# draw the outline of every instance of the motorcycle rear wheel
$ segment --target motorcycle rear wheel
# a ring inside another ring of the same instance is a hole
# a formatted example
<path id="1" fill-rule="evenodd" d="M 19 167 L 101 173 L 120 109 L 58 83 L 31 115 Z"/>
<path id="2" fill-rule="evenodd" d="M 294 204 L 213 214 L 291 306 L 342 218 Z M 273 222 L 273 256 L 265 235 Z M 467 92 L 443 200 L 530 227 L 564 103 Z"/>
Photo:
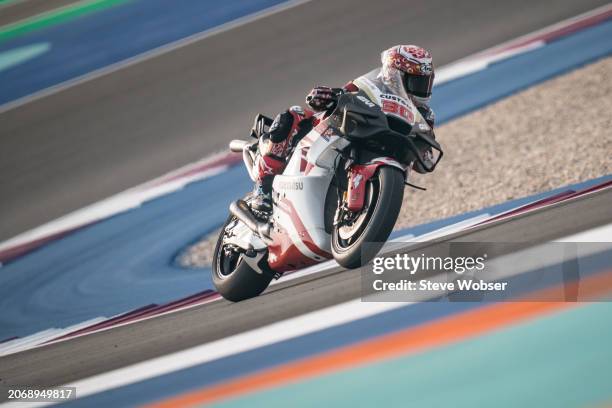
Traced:
<path id="1" fill-rule="evenodd" d="M 235 221 L 235 217 L 230 215 L 223 226 L 214 250 L 211 274 L 213 283 L 217 291 L 224 298 L 233 302 L 237 302 L 258 296 L 268 287 L 272 279 L 272 277 L 257 273 L 244 261 L 243 257 L 247 256 L 242 253 L 231 251 L 229 255 L 226 252 L 223 243 L 225 233 L 225 229 L 231 222 Z"/>
<path id="2" fill-rule="evenodd" d="M 369 180 L 366 189 L 366 203 L 363 211 L 350 226 L 343 224 L 335 225 L 332 232 L 332 251 L 334 258 L 341 266 L 351 269 L 359 267 L 370 261 L 377 253 L 388 238 L 394 226 L 402 206 L 405 176 L 402 171 L 394 167 L 385 166 L 378 169 L 377 173 Z M 366 247 L 362 248 L 365 242 Z"/>

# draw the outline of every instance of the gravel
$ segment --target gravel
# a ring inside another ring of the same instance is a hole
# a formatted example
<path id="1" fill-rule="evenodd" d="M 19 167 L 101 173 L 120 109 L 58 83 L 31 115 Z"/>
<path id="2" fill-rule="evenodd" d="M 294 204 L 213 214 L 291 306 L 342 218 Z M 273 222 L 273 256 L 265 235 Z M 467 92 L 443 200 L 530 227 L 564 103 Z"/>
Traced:
<path id="1" fill-rule="evenodd" d="M 191 246 L 180 254 L 177 260 L 179 265 L 189 268 L 207 268 L 211 266 L 212 262 L 212 256 L 217 239 L 222 229 L 218 229 Z"/>
<path id="2" fill-rule="evenodd" d="M 412 174 L 412 181 L 428 188 L 426 192 L 407 189 L 402 210 L 395 228 L 400 229 L 496 204 L 612 173 L 612 57 L 535 86 L 440 127 L 435 134 L 445 150 L 445 155 L 437 170 L 429 175 Z"/>
<path id="3" fill-rule="evenodd" d="M 435 132 L 446 154 L 435 172 L 428 175 L 411 174 L 411 182 L 427 187 L 427 192 L 406 188 L 404 202 L 395 229 L 401 229 L 560 187 L 612 173 L 612 57 L 600 61 L 535 86 L 440 127 Z M 183 253 L 178 261 L 185 267 L 209 267 L 218 230 Z"/>

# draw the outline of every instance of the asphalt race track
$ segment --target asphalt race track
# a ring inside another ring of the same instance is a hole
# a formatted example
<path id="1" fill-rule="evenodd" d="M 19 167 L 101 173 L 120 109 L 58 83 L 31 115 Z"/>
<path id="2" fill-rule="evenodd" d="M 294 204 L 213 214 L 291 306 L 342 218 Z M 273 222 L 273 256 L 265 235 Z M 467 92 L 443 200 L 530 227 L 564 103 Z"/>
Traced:
<path id="1" fill-rule="evenodd" d="M 19 21 L 39 14 L 75 3 L 75 0 L 27 0 L 14 3 L 0 5 L 0 26 L 8 24 L 12 24 Z"/>
<path id="2" fill-rule="evenodd" d="M 379 51 L 394 43 L 410 41 L 432 49 L 438 66 L 591 9 L 606 2 L 560 0 L 552 4 L 508 3 L 495 4 L 474 0 L 450 7 L 448 0 L 412 4 L 409 11 L 398 12 L 403 2 L 394 0 L 380 4 L 365 2 L 359 7 L 347 0 L 328 2 L 315 0 L 196 42 L 176 50 L 11 109 L 0 109 L 0 241 L 206 155 L 225 149 L 228 140 L 244 135 L 256 112 L 273 113 L 290 104 L 302 102 L 304 92 L 316 84 L 340 85 L 377 64 Z M 360 298 L 363 289 L 360 271 L 331 267 L 318 272 L 278 281 L 260 297 L 234 304 L 221 299 L 145 319 L 0 357 L 0 403 L 8 387 L 66 384 L 141 362 L 245 332 Z M 556 201 L 542 201 L 549 204 L 499 220 L 496 215 L 487 223 L 410 246 L 411 255 L 440 249 L 450 242 L 515 242 L 527 247 L 609 224 L 612 220 L 612 188 L 608 187 Z M 248 374 L 249 362 L 230 363 L 218 370 L 197 366 L 212 373 L 190 379 L 192 383 L 176 381 L 158 389 L 159 395 L 148 395 L 143 389 L 157 386 L 145 382 L 88 396 L 86 390 L 74 405 L 95 406 L 131 405 L 159 399 L 189 387 L 206 385 L 236 370 Z M 0 10 L 0 25 L 71 1 L 57 0 L 45 7 L 37 0 L 28 0 Z M 435 302 L 458 312 L 467 304 Z M 113 256 L 104 245 L 89 245 L 95 251 Z M 144 224 L 133 230 L 148 238 Z M 285 348 L 285 353 L 298 360 L 300 354 Z M 277 343 L 270 343 L 268 353 L 276 353 Z M 79 266 L 89 276 L 93 268 Z M 374 316 L 382 322 L 390 319 L 384 315 Z M 354 328 L 351 341 L 360 341 Z M 259 356 L 268 365 L 276 361 Z M 199 200 L 190 199 L 190 205 L 197 206 Z M 230 358 L 242 358 L 237 350 Z M 157 385 L 167 379 L 156 376 Z M 540 270 L 530 270 L 541 279 Z M 185 378 L 191 374 L 172 372 Z M 101 277 L 110 280 L 106 269 Z M 215 361 L 219 369 L 225 362 Z"/>
<path id="3" fill-rule="evenodd" d="M 448 1 L 432 1 L 413 4 L 407 12 L 405 2 L 361 3 L 346 1 L 313 1 L 257 21 L 205 39 L 155 58 L 38 100 L 0 114 L 0 186 L 2 193 L 0 204 L 0 239 L 5 239 L 206 155 L 225 149 L 228 140 L 244 135 L 256 112 L 273 113 L 288 105 L 301 102 L 306 91 L 316 84 L 340 85 L 376 65 L 380 51 L 393 44 L 409 41 L 430 47 L 439 66 L 501 42 L 591 9 L 607 2 L 560 0 L 552 4 L 530 2 L 494 3 L 478 0 L 462 2 L 460 11 Z M 2 22 L 11 22 L 19 17 L 3 13 Z M 38 4 L 30 0 L 24 6 Z"/>
<path id="4" fill-rule="evenodd" d="M 339 267 L 328 271 L 273 286 L 260 297 L 234 304 L 222 300 L 205 305 L 101 332 L 0 358 L 0 379 L 10 379 L 11 384 L 62 384 L 196 345 L 223 338 L 277 321 L 360 297 L 361 281 L 359 271 L 344 271 Z M 612 208 L 608 205 L 612 199 L 612 190 L 607 189 L 580 197 L 467 231 L 453 234 L 439 240 L 421 244 L 413 249 L 420 251 L 449 241 L 478 242 L 545 242 L 599 226 L 609 222 L 612 217 Z M 0 388 L 8 386 L 0 380 Z"/>

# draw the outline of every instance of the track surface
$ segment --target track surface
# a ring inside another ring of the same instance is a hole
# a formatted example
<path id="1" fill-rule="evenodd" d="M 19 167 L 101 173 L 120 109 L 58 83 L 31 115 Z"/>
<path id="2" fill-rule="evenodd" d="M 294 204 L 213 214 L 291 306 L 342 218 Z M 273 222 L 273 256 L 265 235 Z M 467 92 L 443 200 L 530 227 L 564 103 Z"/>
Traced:
<path id="1" fill-rule="evenodd" d="M 5 5 L 0 5 L 0 26 L 11 24 L 30 17 L 62 7 L 75 3 L 78 0 L 24 0 L 13 3 L 9 3 Z"/>
<path id="2" fill-rule="evenodd" d="M 361 279 L 358 271 L 345 271 L 337 268 L 327 272 L 277 285 L 260 297 L 236 304 L 220 301 L 137 323 L 0 358 L 0 389 L 13 385 L 51 385 L 65 383 L 224 337 L 359 297 L 361 288 Z M 471 231 L 458 233 L 439 242 L 445 242 L 449 240 L 472 242 L 543 242 L 612 222 L 612 208 L 608 205 L 612 197 L 612 190 L 608 189 L 580 198 L 564 202 L 510 219 L 479 227 Z M 423 248 L 437 243 L 423 243 Z"/>
<path id="3" fill-rule="evenodd" d="M 421 44 L 433 50 L 437 65 L 442 65 L 474 52 L 607 3 L 594 0 L 584 1 L 558 0 L 553 5 L 526 1 L 495 4 L 481 0 L 465 1 L 459 9 L 447 0 L 432 1 L 407 7 L 399 0 L 377 3 L 340 0 L 335 2 L 314 1 L 209 38 L 145 62 L 0 114 L 0 186 L 3 190 L 0 205 L 0 239 L 4 239 L 213 152 L 224 149 L 228 140 L 243 135 L 257 112 L 273 113 L 292 103 L 300 103 L 309 87 L 321 83 L 340 85 L 376 65 L 380 51 L 390 45 L 407 41 Z"/>

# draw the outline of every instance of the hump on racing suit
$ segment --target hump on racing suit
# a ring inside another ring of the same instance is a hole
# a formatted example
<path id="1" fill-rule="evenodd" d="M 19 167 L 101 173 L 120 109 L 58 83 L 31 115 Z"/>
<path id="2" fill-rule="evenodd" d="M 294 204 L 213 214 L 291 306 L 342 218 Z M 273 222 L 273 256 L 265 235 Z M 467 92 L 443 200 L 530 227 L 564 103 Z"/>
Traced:
<path id="1" fill-rule="evenodd" d="M 408 132 L 412 127 L 417 126 L 422 129 L 433 128 L 435 119 L 435 115 L 428 105 L 410 97 L 402 83 L 401 72 L 397 70 L 385 70 L 378 68 L 353 80 L 353 86 L 366 94 L 370 100 L 380 106 L 382 110 L 387 116 L 391 128 L 402 133 Z M 427 162 L 432 162 L 432 151 L 428 149 L 421 152 L 423 160 Z M 419 173 L 426 173 L 425 169 L 417 162 L 411 167 Z"/>
<path id="2" fill-rule="evenodd" d="M 418 125 L 422 123 L 426 126 L 433 127 L 433 112 L 427 105 L 423 104 L 417 105 L 413 99 L 407 94 L 402 83 L 401 76 L 399 71 L 392 71 L 386 78 L 381 69 L 377 68 L 364 75 L 357 78 L 353 81 L 354 86 L 365 93 L 371 101 L 379 105 L 388 118 L 397 126 L 401 128 L 401 121 L 411 125 Z"/>

